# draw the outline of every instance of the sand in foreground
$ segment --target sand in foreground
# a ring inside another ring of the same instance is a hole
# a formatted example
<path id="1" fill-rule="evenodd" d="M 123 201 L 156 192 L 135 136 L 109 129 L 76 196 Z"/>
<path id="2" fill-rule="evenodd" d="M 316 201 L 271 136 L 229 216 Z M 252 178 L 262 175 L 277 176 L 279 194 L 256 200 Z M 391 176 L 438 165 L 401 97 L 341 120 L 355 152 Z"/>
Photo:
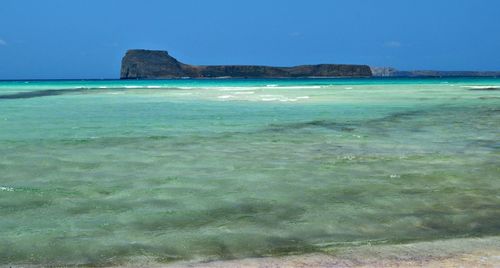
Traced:
<path id="1" fill-rule="evenodd" d="M 229 268 L 251 268 L 255 267 L 264 268 L 291 267 L 403 267 L 500 267 L 500 237 L 453 239 L 438 241 L 396 245 L 363 246 L 339 249 L 327 253 L 277 257 L 252 258 L 236 260 L 190 263 L 178 263 L 167 265 L 149 263 L 138 266 L 184 268 L 188 267 Z M 137 267 L 137 264 L 132 266 Z"/>

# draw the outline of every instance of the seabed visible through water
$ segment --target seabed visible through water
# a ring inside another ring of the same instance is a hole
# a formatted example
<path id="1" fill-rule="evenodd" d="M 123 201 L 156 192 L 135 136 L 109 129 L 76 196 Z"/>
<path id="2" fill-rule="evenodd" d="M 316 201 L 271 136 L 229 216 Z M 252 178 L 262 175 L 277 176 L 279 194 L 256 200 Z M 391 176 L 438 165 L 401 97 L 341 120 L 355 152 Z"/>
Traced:
<path id="1" fill-rule="evenodd" d="M 315 79 L 107 81 L 0 81 L 0 265 L 119 265 L 140 257 L 160 263 L 199 260 L 217 260 L 325 252 L 350 246 L 388 245 L 459 238 L 486 238 L 500 235 L 500 78 L 443 78 L 439 79 Z"/>

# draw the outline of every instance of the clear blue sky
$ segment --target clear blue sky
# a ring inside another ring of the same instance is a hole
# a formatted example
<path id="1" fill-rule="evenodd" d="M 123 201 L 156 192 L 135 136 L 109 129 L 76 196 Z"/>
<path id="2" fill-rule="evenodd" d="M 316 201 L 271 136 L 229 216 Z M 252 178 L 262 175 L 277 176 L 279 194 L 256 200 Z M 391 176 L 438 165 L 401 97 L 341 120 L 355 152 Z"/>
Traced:
<path id="1" fill-rule="evenodd" d="M 128 48 L 166 49 L 181 61 L 193 64 L 237 64 L 288 65 L 322 63 L 359 63 L 377 66 L 392 66 L 404 70 L 417 69 L 466 70 L 500 70 L 500 1 L 496 0 L 337 0 L 250 0 L 246 1 L 228 0 L 163 0 L 0 0 L 0 79 L 118 78 L 121 57 Z"/>

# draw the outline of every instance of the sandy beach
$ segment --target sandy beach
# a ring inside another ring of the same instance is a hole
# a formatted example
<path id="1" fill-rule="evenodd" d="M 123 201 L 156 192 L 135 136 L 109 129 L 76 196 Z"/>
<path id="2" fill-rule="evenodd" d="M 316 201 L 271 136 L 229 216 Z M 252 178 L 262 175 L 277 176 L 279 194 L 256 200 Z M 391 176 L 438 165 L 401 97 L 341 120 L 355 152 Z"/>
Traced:
<path id="1" fill-rule="evenodd" d="M 127 267 L 152 267 L 193 268 L 205 267 L 210 268 L 267 268 L 290 267 L 300 268 L 313 267 L 500 267 L 500 237 L 489 237 L 487 238 L 472 238 L 443 240 L 431 242 L 423 242 L 397 245 L 365 246 L 343 248 L 324 253 L 293 256 L 254 258 L 222 261 L 178 263 L 167 265 L 149 263 L 132 265 Z"/>

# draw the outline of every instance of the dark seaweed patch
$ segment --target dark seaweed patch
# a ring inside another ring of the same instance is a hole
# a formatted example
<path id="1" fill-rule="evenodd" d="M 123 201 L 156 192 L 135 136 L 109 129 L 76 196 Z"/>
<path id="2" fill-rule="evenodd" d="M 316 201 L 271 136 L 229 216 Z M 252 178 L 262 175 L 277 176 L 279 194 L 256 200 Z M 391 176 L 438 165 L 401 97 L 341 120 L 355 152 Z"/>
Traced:
<path id="1" fill-rule="evenodd" d="M 121 200 L 114 200 L 116 201 L 108 200 L 94 200 L 90 201 L 84 200 L 86 201 L 79 202 L 75 204 L 71 207 L 67 209 L 67 212 L 74 215 L 92 213 L 98 211 L 111 211 L 115 213 L 128 211 L 132 209 L 136 206 L 134 203 Z"/>
<path id="2" fill-rule="evenodd" d="M 470 142 L 469 142 L 468 146 L 473 148 L 477 147 L 481 147 L 495 150 L 499 150 L 500 148 L 500 142 L 495 140 L 475 140 Z"/>
<path id="3" fill-rule="evenodd" d="M 294 237 L 278 237 L 271 237 L 266 241 L 269 245 L 269 249 L 268 253 L 272 255 L 282 255 L 300 252 L 301 253 L 306 253 L 315 252 L 319 251 L 319 247 L 316 246 L 302 239 Z"/>
<path id="4" fill-rule="evenodd" d="M 42 194 L 20 193 L 22 194 L 18 194 L 15 198 L 7 196 L 0 198 L 0 211 L 9 212 L 17 212 L 23 210 L 35 209 L 39 209 L 43 207 L 51 205 L 52 201 L 53 200 L 49 197 Z"/>
<path id="5" fill-rule="evenodd" d="M 191 211 L 170 211 L 154 215 L 132 222 L 132 226 L 135 228 L 148 231 L 174 229 L 197 228 L 214 224 L 230 225 L 239 222 L 247 222 L 258 225 L 275 226 L 280 224 L 297 220 L 305 213 L 304 209 L 298 206 L 282 204 L 274 204 L 263 202 L 253 202 L 249 201 L 212 209 Z"/>
<path id="6" fill-rule="evenodd" d="M 204 239 L 200 241 L 198 241 L 197 245 L 196 250 L 203 252 L 204 255 L 215 256 L 219 259 L 235 259 L 234 253 L 231 251 L 231 247 L 224 242 L 223 239 L 221 239 L 217 237 L 210 237 Z"/>
<path id="7" fill-rule="evenodd" d="M 477 98 L 483 100 L 496 99 L 500 99 L 500 97 L 492 96 L 484 96 Z"/>
<path id="8" fill-rule="evenodd" d="M 474 91 L 499 91 L 500 89 L 500 87 L 478 87 L 476 88 L 469 88 L 469 90 Z"/>
<path id="9" fill-rule="evenodd" d="M 352 124 L 346 123 L 341 123 L 325 120 L 312 120 L 314 121 L 302 122 L 298 123 L 280 124 L 272 124 L 265 130 L 272 132 L 283 132 L 291 130 L 297 130 L 309 128 L 321 128 L 334 130 L 338 131 L 351 132 L 355 130 Z"/>
<path id="10" fill-rule="evenodd" d="M 466 234 L 473 235 L 493 235 L 497 234 L 500 229 L 500 223 L 498 220 L 500 216 L 500 213 L 496 212 L 492 212 L 491 214 L 487 215 L 479 215 L 475 217 L 470 217 L 463 221 L 457 221 L 453 220 L 453 217 L 442 215 L 445 217 L 428 217 L 423 219 L 422 224 L 423 227 L 435 231 L 436 233 L 440 233 L 444 236 L 455 235 L 462 235 Z"/>
<path id="11" fill-rule="evenodd" d="M 272 124 L 265 130 L 271 132 L 282 132 L 305 129 L 312 128 L 320 128 L 344 132 L 352 132 L 356 130 L 357 126 L 365 126 L 369 125 L 376 128 L 379 124 L 388 123 L 397 123 L 403 120 L 409 120 L 418 117 L 428 115 L 430 111 L 416 110 L 414 111 L 409 111 L 394 113 L 384 117 L 370 120 L 351 123 L 336 122 L 328 120 L 316 120 L 304 122 L 297 123 L 281 124 Z"/>
<path id="12" fill-rule="evenodd" d="M 381 118 L 370 120 L 366 123 L 377 124 L 375 123 L 390 122 L 399 122 L 402 120 L 406 120 L 421 116 L 427 115 L 429 112 L 421 110 L 414 110 L 416 111 L 397 112 Z"/>
<path id="13" fill-rule="evenodd" d="M 89 93 L 95 93 L 112 92 L 122 90 L 129 90 L 129 88 L 120 87 L 112 88 L 101 88 L 83 87 L 81 88 L 57 89 L 40 90 L 36 91 L 22 92 L 11 94 L 0 95 L 0 99 L 22 99 L 53 96 L 68 94 Z M 161 88 L 155 90 L 183 90 L 180 88 Z M 136 89 L 148 89 L 146 88 L 133 88 Z"/>
<path id="14" fill-rule="evenodd" d="M 35 91 L 25 92 L 13 93 L 15 94 L 0 95 L 0 99 L 22 99 L 33 98 L 50 96 L 54 96 L 73 93 L 80 93 L 85 91 L 89 91 L 89 89 L 85 88 L 79 88 L 75 89 L 56 89 Z"/>

